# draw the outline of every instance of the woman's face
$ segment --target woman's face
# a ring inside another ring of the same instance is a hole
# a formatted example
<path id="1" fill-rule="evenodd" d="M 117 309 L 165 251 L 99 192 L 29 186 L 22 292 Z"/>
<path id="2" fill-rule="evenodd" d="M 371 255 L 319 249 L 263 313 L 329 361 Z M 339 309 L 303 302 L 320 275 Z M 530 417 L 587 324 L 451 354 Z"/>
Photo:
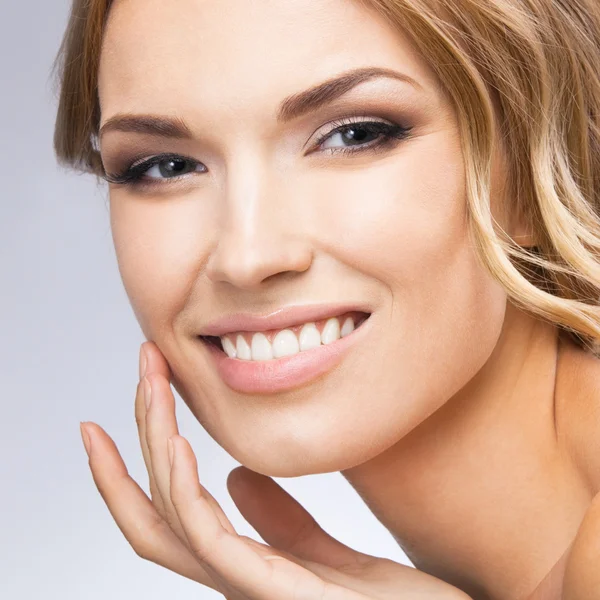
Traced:
<path id="1" fill-rule="evenodd" d="M 176 389 L 211 436 L 241 464 L 271 476 L 294 476 L 343 470 L 364 462 L 393 445 L 463 387 L 485 363 L 499 338 L 506 304 L 505 294 L 481 266 L 468 233 L 464 167 L 455 113 L 411 43 L 374 12 L 348 0 L 180 0 L 176 4 L 153 0 L 117 0 L 111 9 L 102 52 L 99 83 L 101 126 L 118 115 L 174 118 L 188 125 L 188 136 L 175 136 L 170 126 L 151 132 L 147 121 L 115 122 L 101 134 L 101 151 L 106 171 L 112 174 L 165 152 L 186 158 L 149 167 L 139 184 L 110 184 L 111 223 L 121 277 L 144 335 L 157 344 L 170 364 Z M 268 314 L 286 306 L 345 302 L 371 314 L 362 333 L 333 367 L 304 383 L 269 393 L 251 393 L 229 386 L 217 371 L 213 351 L 199 336 L 210 321 L 234 313 Z M 412 78 L 415 82 L 382 76 L 369 78 L 340 94 L 319 94 L 320 104 L 291 115 L 287 99 L 340 74 L 367 67 L 392 70 Z M 408 136 L 384 138 L 378 130 L 333 131 L 340 126 L 368 121 L 409 128 Z"/>

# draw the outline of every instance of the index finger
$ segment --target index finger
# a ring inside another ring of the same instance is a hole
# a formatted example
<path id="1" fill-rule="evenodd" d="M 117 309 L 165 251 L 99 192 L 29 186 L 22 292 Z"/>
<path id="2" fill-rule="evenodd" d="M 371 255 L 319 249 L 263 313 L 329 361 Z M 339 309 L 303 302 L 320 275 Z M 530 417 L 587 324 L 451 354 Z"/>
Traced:
<path id="1" fill-rule="evenodd" d="M 159 514 L 152 502 L 129 473 L 113 440 L 98 424 L 87 422 L 85 428 L 91 440 L 91 449 L 89 463 L 94 481 L 99 492 L 117 525 L 137 555 L 192 580 L 219 591 L 212 578 L 183 544 Z"/>
<path id="2" fill-rule="evenodd" d="M 171 472 L 171 498 L 189 542 L 191 550 L 214 580 L 252 600 L 290 600 L 302 598 L 318 598 L 322 600 L 366 600 L 363 595 L 321 578 L 315 573 L 282 555 L 276 550 L 256 543 L 251 546 L 241 537 L 225 530 L 208 503 L 198 479 L 197 461 L 188 441 L 180 435 L 171 436 L 173 452 Z"/>
<path id="3" fill-rule="evenodd" d="M 172 372 L 164 356 L 154 341 L 147 341 L 141 344 L 141 350 L 147 360 L 146 367 L 148 373 L 153 372 L 160 373 L 170 382 L 172 378 Z M 142 365 L 140 365 L 140 380 L 143 376 L 142 369 Z"/>

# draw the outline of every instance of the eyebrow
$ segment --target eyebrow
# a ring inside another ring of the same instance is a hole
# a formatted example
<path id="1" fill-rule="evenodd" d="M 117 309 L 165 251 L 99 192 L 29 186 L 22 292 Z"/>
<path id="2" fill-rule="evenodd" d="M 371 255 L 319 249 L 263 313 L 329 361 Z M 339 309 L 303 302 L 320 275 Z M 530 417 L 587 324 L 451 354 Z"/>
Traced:
<path id="1" fill-rule="evenodd" d="M 363 67 L 346 72 L 325 81 L 307 90 L 292 95 L 284 99 L 280 104 L 277 115 L 277 123 L 285 123 L 317 109 L 326 104 L 330 103 L 365 81 L 381 77 L 392 78 L 409 84 L 418 89 L 423 89 L 420 83 L 408 75 L 388 68 L 378 67 Z M 181 139 L 193 139 L 194 136 L 189 126 L 181 118 L 149 115 L 117 114 L 106 121 L 99 131 L 100 138 L 109 131 L 129 132 L 153 135 L 159 137 Z"/>

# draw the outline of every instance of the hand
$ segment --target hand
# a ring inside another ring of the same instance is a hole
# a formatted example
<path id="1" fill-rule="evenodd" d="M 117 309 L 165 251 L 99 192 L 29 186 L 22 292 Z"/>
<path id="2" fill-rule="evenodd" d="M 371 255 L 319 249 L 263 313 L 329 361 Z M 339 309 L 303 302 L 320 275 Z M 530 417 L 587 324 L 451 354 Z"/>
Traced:
<path id="1" fill-rule="evenodd" d="M 240 466 L 233 470 L 227 480 L 228 489 L 236 505 L 246 520 L 256 529 L 267 544 L 238 535 L 216 500 L 199 482 L 195 455 L 186 439 L 179 435 L 175 414 L 175 400 L 170 387 L 171 371 L 155 343 L 145 342 L 142 347 L 148 357 L 146 378 L 151 385 L 151 405 L 146 411 L 144 400 L 144 378 L 137 386 L 135 412 L 143 456 L 149 476 L 151 500 L 130 476 L 113 440 L 96 423 L 87 423 L 85 427 L 90 443 L 89 463 L 95 483 L 112 516 L 137 555 L 220 592 L 229 600 L 400 600 L 418 597 L 422 600 L 469 600 L 468 596 L 453 586 L 411 567 L 358 552 L 336 540 L 324 531 L 307 511 L 272 479 Z M 168 439 L 172 439 L 173 461 L 170 465 Z"/>

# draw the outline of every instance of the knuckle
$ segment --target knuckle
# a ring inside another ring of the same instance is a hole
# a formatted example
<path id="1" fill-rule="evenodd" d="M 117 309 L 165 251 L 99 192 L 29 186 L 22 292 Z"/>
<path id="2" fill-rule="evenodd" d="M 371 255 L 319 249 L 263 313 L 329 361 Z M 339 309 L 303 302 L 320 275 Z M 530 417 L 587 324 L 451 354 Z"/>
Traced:
<path id="1" fill-rule="evenodd" d="M 153 562 L 151 552 L 146 546 L 141 545 L 137 545 L 131 544 L 132 547 L 136 555 L 140 558 L 148 561 Z"/>
<path id="2" fill-rule="evenodd" d="M 168 511 L 166 511 L 165 517 L 165 521 L 166 521 L 169 527 L 173 532 L 177 533 L 182 530 L 180 526 L 178 518 Z"/>
<path id="3" fill-rule="evenodd" d="M 202 540 L 190 539 L 189 542 L 189 546 L 194 555 L 201 561 L 210 564 L 211 556 L 218 547 L 222 539 L 226 534 L 225 530 L 218 529 L 214 537 L 210 543 L 206 543 L 201 546 L 198 542 Z"/>
<path id="4" fill-rule="evenodd" d="M 129 542 L 132 548 L 137 556 L 143 559 L 151 562 L 155 562 L 155 547 L 151 540 L 143 535 L 132 540 L 130 538 Z"/>
<path id="5" fill-rule="evenodd" d="M 164 504 L 161 493 L 160 493 L 154 480 L 150 475 L 149 477 L 150 484 L 149 482 L 151 498 L 156 510 L 162 517 L 165 512 Z"/>
<path id="6" fill-rule="evenodd" d="M 142 533 L 134 537 L 133 536 L 128 540 L 134 551 L 140 558 L 156 563 L 157 550 L 160 546 L 161 540 L 164 536 L 164 530 L 167 526 L 164 520 L 158 515 L 150 520 Z"/>
<path id="7" fill-rule="evenodd" d="M 170 497 L 171 503 L 176 512 L 178 513 L 183 510 L 184 510 L 187 503 L 186 501 L 179 498 L 177 493 L 171 487 Z"/>
<path id="8" fill-rule="evenodd" d="M 206 548 L 202 547 L 197 544 L 188 542 L 191 552 L 202 562 L 209 562 L 210 553 Z"/>
<path id="9" fill-rule="evenodd" d="M 325 600 L 325 598 L 336 597 L 339 595 L 334 588 L 334 584 L 324 580 L 317 576 L 308 578 L 298 577 L 294 578 L 292 589 L 291 600 L 302 600 L 309 598 L 316 600 Z"/>

